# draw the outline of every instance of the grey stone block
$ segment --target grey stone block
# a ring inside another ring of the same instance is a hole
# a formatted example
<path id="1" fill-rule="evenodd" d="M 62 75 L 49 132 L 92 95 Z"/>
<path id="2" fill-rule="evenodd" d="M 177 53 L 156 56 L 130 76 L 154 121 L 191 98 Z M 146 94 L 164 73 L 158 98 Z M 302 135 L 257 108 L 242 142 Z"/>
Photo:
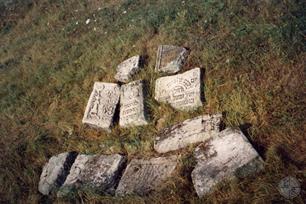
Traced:
<path id="1" fill-rule="evenodd" d="M 138 55 L 136 56 L 134 56 L 124 61 L 118 65 L 116 70 L 117 72 L 115 76 L 115 80 L 116 79 L 121 82 L 125 82 L 125 83 L 129 81 L 131 77 L 135 74 L 141 69 L 140 64 L 140 56 Z"/>

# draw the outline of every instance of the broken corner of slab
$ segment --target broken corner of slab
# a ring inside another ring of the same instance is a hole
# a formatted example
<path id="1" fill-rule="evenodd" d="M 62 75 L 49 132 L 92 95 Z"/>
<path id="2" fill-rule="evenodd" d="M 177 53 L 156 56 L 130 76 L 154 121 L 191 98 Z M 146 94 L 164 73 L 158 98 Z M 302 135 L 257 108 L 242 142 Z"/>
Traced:
<path id="1" fill-rule="evenodd" d="M 138 55 L 127 59 L 118 65 L 116 70 L 117 72 L 115 76 L 115 79 L 121 82 L 123 82 L 125 83 L 129 81 L 141 68 L 141 57 L 142 56 Z"/>
<path id="2" fill-rule="evenodd" d="M 217 137 L 212 138 L 204 143 L 200 144 L 195 150 L 194 155 L 197 161 L 197 164 L 191 175 L 194 187 L 199 197 L 202 197 L 212 191 L 216 185 L 226 179 L 230 179 L 236 177 L 244 177 L 257 172 L 263 169 L 263 161 L 259 155 L 241 131 L 228 128 L 221 132 Z"/>

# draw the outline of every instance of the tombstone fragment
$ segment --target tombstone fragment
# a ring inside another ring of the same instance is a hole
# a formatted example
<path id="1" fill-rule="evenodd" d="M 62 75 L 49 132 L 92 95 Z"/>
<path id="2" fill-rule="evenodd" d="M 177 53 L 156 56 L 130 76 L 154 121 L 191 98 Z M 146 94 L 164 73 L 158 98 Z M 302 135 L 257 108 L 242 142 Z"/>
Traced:
<path id="1" fill-rule="evenodd" d="M 115 80 L 116 79 L 121 82 L 125 82 L 125 83 L 129 81 L 132 76 L 137 73 L 140 69 L 140 56 L 138 55 L 136 56 L 134 56 L 124 61 L 117 66 L 117 72 L 115 76 Z"/>
<path id="2" fill-rule="evenodd" d="M 153 158 L 148 160 L 138 159 L 133 159 L 128 165 L 122 177 L 116 190 L 116 196 L 122 196 L 130 194 L 145 195 L 154 190 L 160 187 L 165 180 L 171 176 L 175 169 L 177 165 L 177 156 L 172 156 L 170 157 L 163 157 Z"/>
<path id="3" fill-rule="evenodd" d="M 62 184 L 65 180 L 69 172 L 69 170 L 77 155 L 77 153 L 73 152 L 65 152 L 67 153 L 62 153 L 58 155 L 54 156 L 51 157 L 48 162 L 43 168 L 42 175 L 41 173 L 38 190 L 42 193 L 42 194 L 47 195 L 57 190 Z"/>
<path id="4" fill-rule="evenodd" d="M 192 144 L 205 141 L 215 136 L 219 133 L 219 128 L 222 118 L 222 114 L 218 114 L 214 115 L 207 115 L 199 116 L 195 118 L 186 120 L 182 122 L 167 128 L 160 132 L 155 139 L 154 145 L 154 149 L 159 153 L 165 153 L 171 151 L 180 149 Z"/>
<path id="5" fill-rule="evenodd" d="M 95 82 L 94 87 L 89 99 L 84 115 L 82 122 L 89 125 L 93 127 L 101 128 L 110 132 L 110 128 L 113 122 L 113 119 L 116 107 L 119 101 L 120 93 L 120 89 L 119 85 L 112 83 Z"/>
<path id="6" fill-rule="evenodd" d="M 229 179 L 235 177 L 244 177 L 258 171 L 263 168 L 263 162 L 261 158 L 241 131 L 231 129 L 227 128 L 216 137 L 212 138 L 208 141 L 199 145 L 196 149 L 194 153 L 198 163 L 192 173 L 192 180 L 197 193 L 200 198 L 211 191 L 215 185 L 225 179 Z"/>
<path id="7" fill-rule="evenodd" d="M 156 64 L 155 71 L 158 72 L 163 72 L 167 73 L 172 74 L 176 73 L 181 70 L 181 68 L 187 58 L 188 52 L 184 47 L 180 47 L 171 45 L 161 45 L 158 47 Z"/>
<path id="8" fill-rule="evenodd" d="M 90 189 L 95 191 L 99 193 L 112 194 L 114 193 L 115 187 L 118 183 L 118 178 L 125 162 L 125 157 L 118 154 L 110 155 L 89 155 L 79 154 L 71 168 L 70 172 L 57 195 L 60 197 L 66 196 L 78 189 Z"/>
<path id="9" fill-rule="evenodd" d="M 190 70 L 183 73 L 172 76 L 161 77 L 156 80 L 155 89 L 155 99 L 160 102 L 168 103 L 174 108 L 180 110 L 192 110 L 201 106 L 202 106 L 201 95 L 201 89 L 200 68 L 197 68 Z"/>
<path id="10" fill-rule="evenodd" d="M 119 125 L 123 127 L 132 126 L 146 125 L 147 121 L 145 117 L 144 99 L 144 95 L 143 90 L 144 89 L 142 81 L 138 80 L 121 86 L 120 105 L 120 116 Z"/>

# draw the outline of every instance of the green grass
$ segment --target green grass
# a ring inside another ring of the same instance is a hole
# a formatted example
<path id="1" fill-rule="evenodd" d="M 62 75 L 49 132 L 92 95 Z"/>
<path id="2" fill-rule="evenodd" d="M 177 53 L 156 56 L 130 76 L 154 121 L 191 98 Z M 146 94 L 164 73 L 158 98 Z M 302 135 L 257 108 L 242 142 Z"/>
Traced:
<path id="1" fill-rule="evenodd" d="M 90 192 L 81 192 L 75 199 L 79 202 L 164 203 L 182 203 L 253 202 L 258 203 L 281 202 L 294 202 L 301 203 L 305 196 L 305 190 L 295 200 L 289 201 L 280 196 L 277 190 L 278 181 L 285 176 L 290 175 L 297 177 L 301 182 L 305 180 L 305 152 L 306 148 L 305 135 L 305 61 L 306 3 L 301 1 L 230 1 L 196 0 L 192 1 L 132 0 L 125 1 L 113 0 L 104 1 L 64 0 L 43 0 L 22 11 L 22 15 L 12 21 L 9 15 L 1 17 L 0 44 L 0 180 L 0 201 L 13 203 L 18 202 L 32 203 L 59 200 L 43 197 L 36 191 L 42 167 L 50 156 L 65 151 L 77 151 L 85 153 L 123 153 L 128 155 L 129 159 L 136 157 L 147 157 L 157 155 L 153 150 L 153 140 L 158 131 L 156 127 L 158 123 L 161 128 L 203 113 L 225 112 L 227 126 L 250 126 L 246 131 L 255 147 L 265 159 L 265 171 L 242 180 L 224 182 L 210 195 L 200 200 L 193 189 L 188 174 L 194 163 L 191 156 L 192 148 L 182 151 L 185 166 L 168 188 L 144 198 L 137 197 L 117 198 L 96 195 Z M 148 56 L 147 65 L 134 79 L 144 79 L 149 87 L 147 103 L 150 113 L 150 122 L 149 126 L 123 130 L 116 125 L 111 133 L 86 128 L 80 123 L 94 81 L 114 82 L 115 66 L 128 57 L 139 54 Z M 167 105 L 157 103 L 153 98 L 155 79 L 162 75 L 154 72 L 156 52 L 159 44 L 174 44 L 188 47 L 192 51 L 183 70 L 199 67 L 205 68 L 205 106 L 192 113 L 177 112 Z M 89 17 L 91 21 L 87 26 L 85 22 Z M 159 122 L 159 118 L 164 118 L 164 122 Z"/>

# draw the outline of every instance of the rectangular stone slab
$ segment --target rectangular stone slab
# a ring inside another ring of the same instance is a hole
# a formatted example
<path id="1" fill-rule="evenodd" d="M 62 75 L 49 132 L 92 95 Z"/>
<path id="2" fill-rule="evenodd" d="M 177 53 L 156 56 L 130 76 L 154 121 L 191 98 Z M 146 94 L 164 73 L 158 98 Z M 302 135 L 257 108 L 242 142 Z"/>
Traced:
<path id="1" fill-rule="evenodd" d="M 261 158 L 241 131 L 228 128 L 222 131 L 219 135 L 204 143 L 203 143 L 196 148 L 194 154 L 198 162 L 195 168 L 192 172 L 192 180 L 197 193 L 199 197 L 203 197 L 207 193 L 211 192 L 214 186 L 225 179 L 229 179 L 235 177 L 244 177 L 258 171 L 263 168 L 263 162 Z"/>
<path id="2" fill-rule="evenodd" d="M 116 79 L 121 82 L 125 82 L 125 83 L 129 81 L 132 76 L 137 73 L 140 69 L 140 56 L 138 55 L 136 56 L 134 56 L 128 59 L 127 59 L 118 65 L 116 70 L 117 72 L 115 76 L 115 80 Z"/>
<path id="3" fill-rule="evenodd" d="M 155 85 L 155 99 L 160 102 L 168 103 L 174 108 L 180 110 L 192 110 L 202 106 L 201 95 L 201 73 L 200 68 L 195 68 L 186 72 L 172 76 L 161 77 L 157 79 Z"/>
<path id="4" fill-rule="evenodd" d="M 122 85 L 121 89 L 120 102 L 120 116 L 119 125 L 123 127 L 134 126 L 146 125 L 147 121 L 145 117 L 144 96 L 144 92 L 143 82 L 139 80 L 137 81 L 131 82 L 125 85 Z"/>
<path id="5" fill-rule="evenodd" d="M 113 122 L 113 119 L 117 105 L 119 101 L 120 93 L 120 86 L 114 83 L 95 82 L 94 85 L 93 90 L 90 96 L 84 115 L 82 122 L 89 125 L 93 127 L 101 128 L 110 132 L 110 128 Z"/>
<path id="6" fill-rule="evenodd" d="M 196 117 L 192 119 L 189 119 L 165 129 L 159 133 L 155 140 L 154 147 L 155 150 L 160 153 L 164 153 L 186 147 L 191 144 L 197 143 L 199 142 L 203 142 L 218 134 L 219 132 L 219 128 L 222 118 L 222 114 L 218 114 L 214 115 L 205 115 Z"/>
<path id="7" fill-rule="evenodd" d="M 188 50 L 183 47 L 176 46 L 170 45 L 161 45 L 158 47 L 157 56 L 155 70 L 157 72 L 163 72 L 167 73 L 172 74 L 176 73 L 181 70 L 182 66 L 184 63 L 188 55 Z"/>
<path id="8" fill-rule="evenodd" d="M 122 177 L 116 190 L 116 196 L 122 196 L 130 194 L 145 195 L 152 191 L 153 191 L 160 187 L 166 179 L 171 177 L 177 165 L 177 156 L 172 156 L 170 157 L 163 157 L 153 158 L 148 160 L 140 159 L 133 159 L 128 165 Z"/>
<path id="9" fill-rule="evenodd" d="M 67 195 L 75 190 L 85 188 L 90 188 L 90 189 L 100 193 L 104 193 L 113 194 L 115 190 L 115 187 L 118 183 L 118 179 L 126 160 L 125 157 L 118 154 L 110 155 L 90 155 L 80 154 L 76 159 L 70 170 L 70 172 L 57 195 L 58 197 L 62 197 Z"/>

